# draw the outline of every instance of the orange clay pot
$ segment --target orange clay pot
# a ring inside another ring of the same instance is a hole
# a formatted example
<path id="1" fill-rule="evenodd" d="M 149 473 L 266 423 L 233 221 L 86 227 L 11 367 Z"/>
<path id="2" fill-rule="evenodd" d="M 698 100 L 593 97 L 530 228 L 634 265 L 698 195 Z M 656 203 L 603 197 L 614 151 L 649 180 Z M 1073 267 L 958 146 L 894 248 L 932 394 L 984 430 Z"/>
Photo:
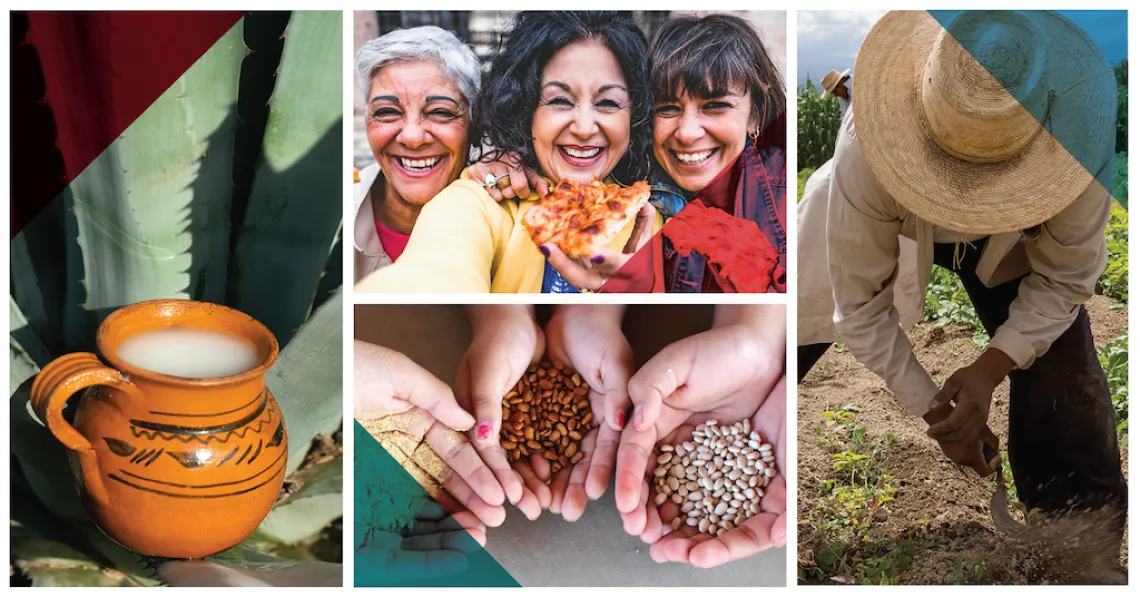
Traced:
<path id="1" fill-rule="evenodd" d="M 72 353 L 56 359 L 41 371 L 32 387 L 31 400 L 38 417 L 67 449 L 84 505 L 98 526 L 117 543 L 144 554 L 172 558 L 200 558 L 236 546 L 256 529 L 272 507 L 283 483 L 287 456 L 287 434 L 279 406 L 265 384 L 266 374 L 278 355 L 277 341 L 265 326 L 243 313 L 215 304 L 179 300 L 158 300 L 129 305 L 110 314 L 97 330 L 97 344 L 110 368 L 91 353 Z M 258 366 L 231 377 L 192 379 L 149 372 L 121 360 L 116 351 L 123 341 L 134 334 L 173 327 L 222 332 L 245 340 L 258 351 Z M 64 405 L 74 393 L 85 389 L 72 426 L 62 416 Z"/>

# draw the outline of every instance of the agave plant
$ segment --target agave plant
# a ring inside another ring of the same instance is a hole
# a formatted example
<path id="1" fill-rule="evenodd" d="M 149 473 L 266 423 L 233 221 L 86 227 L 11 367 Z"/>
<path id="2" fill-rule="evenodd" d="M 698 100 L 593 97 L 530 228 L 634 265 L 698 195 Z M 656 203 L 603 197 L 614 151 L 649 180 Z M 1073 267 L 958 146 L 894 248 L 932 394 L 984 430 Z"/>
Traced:
<path id="1" fill-rule="evenodd" d="M 10 315 L 11 513 L 12 582 L 46 586 L 81 585 L 150 585 L 171 582 L 207 583 L 210 566 L 250 571 L 250 579 L 296 563 L 297 559 L 340 561 L 342 381 L 341 212 L 341 12 L 247 13 L 199 58 L 56 197 L 12 238 Z M 283 348 L 267 379 L 287 421 L 290 444 L 286 483 L 278 502 L 254 535 L 204 568 L 190 568 L 133 553 L 105 537 L 86 516 L 74 486 L 65 451 L 28 408 L 29 389 L 40 367 L 66 352 L 95 349 L 95 329 L 106 315 L 123 305 L 158 298 L 181 298 L 227 304 L 264 322 Z M 67 91 L 45 86 L 38 97 L 14 97 L 14 116 L 26 99 L 29 114 L 48 119 L 66 109 Z M 14 60 L 23 73 L 39 66 L 33 35 L 28 35 L 28 16 L 13 16 Z M 112 26 L 102 33 L 78 38 L 81 51 L 98 52 L 118 30 Z M 61 160 L 58 147 L 30 144 L 38 159 Z M 340 583 L 339 566 L 316 574 Z"/>
<path id="2" fill-rule="evenodd" d="M 798 163 L 796 169 L 817 168 L 832 157 L 840 123 L 840 111 L 838 101 L 835 97 L 830 95 L 820 100 L 820 91 L 809 78 L 800 90 L 797 103 Z"/>

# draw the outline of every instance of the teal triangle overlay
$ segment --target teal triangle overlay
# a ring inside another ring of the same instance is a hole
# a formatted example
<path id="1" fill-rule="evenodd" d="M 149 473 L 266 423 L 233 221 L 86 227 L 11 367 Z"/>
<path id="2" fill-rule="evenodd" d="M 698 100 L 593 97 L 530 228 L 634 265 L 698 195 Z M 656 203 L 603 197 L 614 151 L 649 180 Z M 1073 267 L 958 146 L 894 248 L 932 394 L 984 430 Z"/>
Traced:
<path id="1" fill-rule="evenodd" d="M 1114 151 L 1122 154 L 1106 161 L 1108 147 L 1091 147 L 1081 143 L 1087 132 L 1057 123 L 1066 121 L 1067 115 L 1054 113 L 1047 119 L 1035 110 L 1030 110 L 1049 129 L 1056 141 L 1070 153 L 1095 179 L 1127 208 L 1127 196 L 1126 139 L 1123 147 L 1112 147 Z M 928 13 L 939 22 L 981 65 L 1019 101 L 1024 101 L 1023 93 L 1015 92 L 1024 74 L 1024 69 L 1010 69 L 1002 67 L 1002 60 L 1006 55 L 993 55 L 989 53 L 986 35 L 978 35 L 989 25 L 995 24 L 1003 11 L 981 11 L 964 25 L 961 19 L 955 21 L 955 17 L 967 11 L 955 10 L 932 10 Z M 1127 11 L 1051 11 L 1055 18 L 1061 18 L 1074 23 L 1077 29 L 1070 35 L 1087 36 L 1099 53 L 1096 58 L 1108 80 L 1115 84 L 1112 67 L 1103 51 L 1107 49 L 1118 55 L 1122 36 L 1126 41 Z M 1086 105 L 1079 108 L 1110 115 L 1114 125 L 1110 143 L 1118 146 L 1116 130 L 1122 125 L 1118 115 L 1118 104 L 1127 109 L 1127 87 L 1117 85 L 1117 93 L 1105 98 L 1103 105 Z M 1076 66 L 1077 57 L 1056 55 L 1050 58 L 1055 65 L 1069 59 Z M 1046 11 L 1016 11 L 1037 19 L 1043 17 Z M 1050 52 L 1061 45 L 1047 44 L 1044 51 Z M 1096 24 L 1094 29 L 1083 28 L 1080 24 Z M 1107 84 L 1102 77 L 1094 80 Z M 984 17 L 988 14 L 995 16 L 992 20 Z M 1089 72 L 1082 65 L 1080 72 Z M 1081 93 L 1085 90 L 1071 92 Z"/>
<path id="2" fill-rule="evenodd" d="M 354 580 L 356 587 L 521 587 L 519 583 L 472 538 L 464 532 L 458 549 L 466 553 L 466 563 L 454 552 L 433 552 L 424 559 L 417 554 L 407 560 L 400 558 L 393 565 L 392 550 L 383 548 L 409 528 L 417 510 L 424 505 L 434 504 L 427 492 L 404 469 L 360 424 L 354 420 Z"/>

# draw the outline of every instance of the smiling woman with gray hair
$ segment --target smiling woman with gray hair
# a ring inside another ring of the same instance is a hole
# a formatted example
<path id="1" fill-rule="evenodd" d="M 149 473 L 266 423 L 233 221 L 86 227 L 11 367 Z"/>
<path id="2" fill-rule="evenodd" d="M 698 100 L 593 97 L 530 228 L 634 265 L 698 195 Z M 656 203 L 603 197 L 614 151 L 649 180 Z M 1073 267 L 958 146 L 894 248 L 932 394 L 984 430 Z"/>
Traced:
<path id="1" fill-rule="evenodd" d="M 365 121 L 368 142 L 377 163 L 360 171 L 355 187 L 356 214 L 354 220 L 355 280 L 397 260 L 403 250 L 422 207 L 459 176 L 468 161 L 470 139 L 479 138 L 471 129 L 470 107 L 479 92 L 480 65 L 472 50 L 451 33 L 432 25 L 394 31 L 364 44 L 356 54 L 356 75 L 364 94 L 366 108 Z"/>

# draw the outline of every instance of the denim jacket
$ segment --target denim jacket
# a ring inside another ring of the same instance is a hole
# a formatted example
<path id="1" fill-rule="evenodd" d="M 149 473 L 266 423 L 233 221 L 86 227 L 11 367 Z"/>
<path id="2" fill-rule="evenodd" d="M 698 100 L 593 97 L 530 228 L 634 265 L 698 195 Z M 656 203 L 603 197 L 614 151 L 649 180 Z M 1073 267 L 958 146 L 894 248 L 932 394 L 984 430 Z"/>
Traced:
<path id="1" fill-rule="evenodd" d="M 786 292 L 786 161 L 784 147 L 785 119 L 782 115 L 768 127 L 757 143 L 749 139 L 743 151 L 743 169 L 737 185 L 733 216 L 754 221 L 779 256 L 770 291 Z M 664 257 L 674 266 L 665 270 L 665 291 L 675 293 L 700 293 L 705 275 L 706 258 L 695 252 L 686 257 L 678 254 L 668 237 L 664 237 Z M 695 194 L 685 192 L 662 172 L 651 185 L 651 202 L 666 220 L 678 214 Z"/>

